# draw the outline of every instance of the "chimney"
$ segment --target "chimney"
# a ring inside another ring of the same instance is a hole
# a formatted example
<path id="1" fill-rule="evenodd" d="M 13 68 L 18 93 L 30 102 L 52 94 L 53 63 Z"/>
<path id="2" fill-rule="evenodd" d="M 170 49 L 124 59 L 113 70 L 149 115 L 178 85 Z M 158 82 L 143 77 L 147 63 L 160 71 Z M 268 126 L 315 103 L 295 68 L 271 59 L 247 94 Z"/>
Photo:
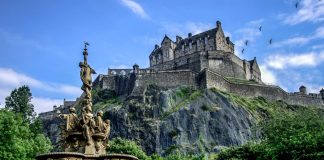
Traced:
<path id="1" fill-rule="evenodd" d="M 182 39 L 180 36 L 176 36 L 176 43 L 179 43 Z"/>
<path id="2" fill-rule="evenodd" d="M 217 28 L 220 27 L 221 27 L 221 23 L 222 22 L 218 21 L 216 23 Z"/>

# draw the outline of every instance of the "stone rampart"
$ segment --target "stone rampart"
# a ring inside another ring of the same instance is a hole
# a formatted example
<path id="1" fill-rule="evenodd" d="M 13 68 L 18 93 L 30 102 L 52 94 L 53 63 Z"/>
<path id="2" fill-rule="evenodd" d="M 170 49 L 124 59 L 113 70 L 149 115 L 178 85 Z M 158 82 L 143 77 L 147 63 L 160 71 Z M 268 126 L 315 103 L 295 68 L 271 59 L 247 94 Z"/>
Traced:
<path id="1" fill-rule="evenodd" d="M 196 76 L 197 74 L 192 71 L 188 70 L 175 70 L 171 71 L 166 71 L 154 72 L 150 73 L 138 74 L 136 75 L 136 79 L 135 86 L 145 86 L 150 84 L 154 84 L 160 87 L 165 88 L 171 88 L 183 85 L 188 86 L 193 88 L 197 88 L 198 86 L 196 80 Z"/>
<path id="2" fill-rule="evenodd" d="M 202 89 L 207 88 L 214 88 L 239 95 L 243 95 L 247 97 L 257 97 L 261 96 L 268 100 L 274 101 L 275 100 L 281 100 L 294 105 L 309 105 L 324 106 L 322 98 L 319 94 L 312 94 L 288 93 L 279 87 L 278 86 L 255 83 L 247 81 L 242 83 L 238 82 L 234 82 L 223 76 L 223 75 L 211 70 L 207 69 L 202 70 L 200 73 L 194 72 L 190 70 L 181 70 L 159 71 L 155 71 L 151 69 L 142 69 L 135 73 L 131 73 L 127 75 L 103 75 L 96 79 L 95 84 L 101 86 L 101 88 L 115 90 L 118 95 L 142 94 L 145 89 L 148 85 L 153 84 L 166 89 L 172 88 L 180 86 L 187 86 L 195 89 L 200 88 Z"/>
<path id="3" fill-rule="evenodd" d="M 231 82 L 225 77 L 215 72 L 205 69 L 206 70 L 202 71 L 206 73 L 201 75 L 205 75 L 207 84 L 206 83 L 206 88 L 211 88 L 215 87 L 217 89 L 239 95 L 243 95 L 247 97 L 256 97 L 260 96 L 265 98 L 265 99 L 273 101 L 274 100 L 281 100 L 293 105 L 307 105 L 320 106 L 324 106 L 324 102 L 319 94 L 312 94 L 310 95 L 294 93 L 288 93 L 279 87 L 278 86 L 270 85 L 259 84 L 235 83 Z"/>

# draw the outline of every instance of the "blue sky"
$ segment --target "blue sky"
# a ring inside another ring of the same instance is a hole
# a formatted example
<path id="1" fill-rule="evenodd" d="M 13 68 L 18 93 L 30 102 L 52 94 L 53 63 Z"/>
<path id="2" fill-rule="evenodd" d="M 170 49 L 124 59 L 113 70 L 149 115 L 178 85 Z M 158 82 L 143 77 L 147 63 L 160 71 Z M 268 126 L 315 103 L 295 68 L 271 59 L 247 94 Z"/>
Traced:
<path id="1" fill-rule="evenodd" d="M 263 81 L 280 86 L 290 92 L 297 91 L 300 85 L 308 86 L 308 91 L 317 93 L 324 85 L 324 0 L 273 0 L 269 1 L 251 0 L 203 0 L 199 1 L 189 0 L 86 0 L 30 0 L 26 1 L 10 0 L 0 0 L 0 46 L 1 50 L 0 67 L 0 104 L 4 106 L 4 98 L 9 95 L 11 90 L 24 84 L 30 86 L 33 94 L 33 103 L 37 112 L 47 111 L 51 110 L 54 104 L 62 104 L 64 98 L 72 100 L 81 95 L 78 62 L 82 60 L 83 41 L 89 41 L 89 62 L 98 73 L 106 73 L 108 68 L 120 68 L 131 67 L 135 62 L 144 68 L 149 66 L 148 56 L 156 44 L 160 43 L 165 34 L 174 39 L 176 35 L 186 37 L 189 32 L 194 34 L 215 27 L 217 19 L 221 21 L 226 35 L 230 36 L 236 47 L 236 54 L 243 59 L 251 59 L 256 56 L 261 69 Z M 244 40 L 249 40 L 249 46 L 244 46 Z M 273 39 L 273 43 L 269 45 L 269 39 Z M 245 48 L 244 54 L 240 53 L 243 47 Z M 257 30 L 262 25 L 262 31 Z M 298 8 L 294 7 L 298 1 Z"/>

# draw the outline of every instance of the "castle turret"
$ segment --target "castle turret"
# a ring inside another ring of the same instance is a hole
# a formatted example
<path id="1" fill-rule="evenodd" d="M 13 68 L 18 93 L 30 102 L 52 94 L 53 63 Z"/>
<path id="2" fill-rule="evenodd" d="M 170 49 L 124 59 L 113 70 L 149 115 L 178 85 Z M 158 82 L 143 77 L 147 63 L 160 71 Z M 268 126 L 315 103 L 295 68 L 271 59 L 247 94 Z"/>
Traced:
<path id="1" fill-rule="evenodd" d="M 217 28 L 221 27 L 221 22 L 220 21 L 216 21 L 216 24 Z"/>
<path id="2" fill-rule="evenodd" d="M 300 86 L 299 91 L 301 94 L 307 94 L 307 90 L 305 86 L 301 85 L 303 86 Z"/>
<path id="3" fill-rule="evenodd" d="M 320 94 L 324 102 L 324 89 L 323 87 L 320 91 Z"/>
<path id="4" fill-rule="evenodd" d="M 136 64 L 136 62 L 133 66 L 133 72 L 137 74 L 138 72 L 139 74 L 139 65 Z"/>

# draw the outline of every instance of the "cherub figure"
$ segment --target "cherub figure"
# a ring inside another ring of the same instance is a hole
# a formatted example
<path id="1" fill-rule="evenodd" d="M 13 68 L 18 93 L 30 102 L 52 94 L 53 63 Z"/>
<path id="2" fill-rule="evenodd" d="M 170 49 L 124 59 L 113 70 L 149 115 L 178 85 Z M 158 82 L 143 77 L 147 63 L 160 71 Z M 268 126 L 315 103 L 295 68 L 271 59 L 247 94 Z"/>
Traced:
<path id="1" fill-rule="evenodd" d="M 67 132 L 75 130 L 76 128 L 79 124 L 79 120 L 77 116 L 76 111 L 74 107 L 71 107 L 69 110 L 70 113 L 68 114 L 60 114 L 59 117 L 65 120 L 66 120 L 66 124 L 65 129 Z"/>

